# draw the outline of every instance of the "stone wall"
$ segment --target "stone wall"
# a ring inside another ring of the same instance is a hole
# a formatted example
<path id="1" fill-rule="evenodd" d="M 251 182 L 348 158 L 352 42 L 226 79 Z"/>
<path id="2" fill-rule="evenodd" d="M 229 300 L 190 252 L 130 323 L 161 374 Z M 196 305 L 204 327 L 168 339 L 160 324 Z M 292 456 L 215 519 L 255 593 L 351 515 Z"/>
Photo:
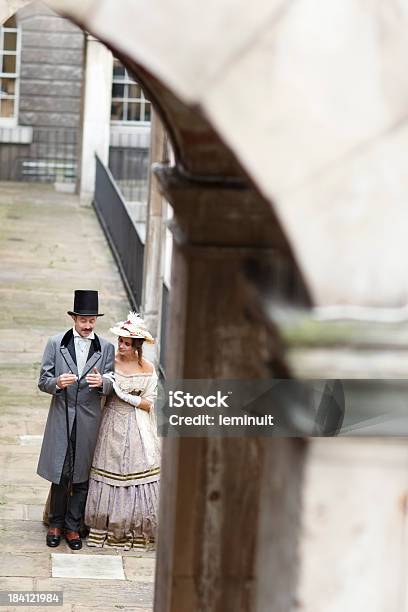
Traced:
<path id="1" fill-rule="evenodd" d="M 20 90 L 19 123 L 47 129 L 59 128 L 78 129 L 80 124 L 81 93 L 83 74 L 84 48 L 84 35 L 82 31 L 67 20 L 57 15 L 42 5 L 34 4 L 19 10 L 18 21 L 22 29 L 22 45 Z"/>
<path id="2" fill-rule="evenodd" d="M 79 28 L 42 5 L 35 3 L 20 9 L 17 15 L 18 24 L 22 31 L 22 36 L 18 125 L 33 126 L 33 136 L 31 146 L 2 144 L 2 160 L 8 160 L 2 166 L 1 179 L 27 180 L 70 181 L 74 182 L 77 171 L 78 149 L 80 141 L 82 88 L 83 84 L 84 49 L 84 33 Z"/>

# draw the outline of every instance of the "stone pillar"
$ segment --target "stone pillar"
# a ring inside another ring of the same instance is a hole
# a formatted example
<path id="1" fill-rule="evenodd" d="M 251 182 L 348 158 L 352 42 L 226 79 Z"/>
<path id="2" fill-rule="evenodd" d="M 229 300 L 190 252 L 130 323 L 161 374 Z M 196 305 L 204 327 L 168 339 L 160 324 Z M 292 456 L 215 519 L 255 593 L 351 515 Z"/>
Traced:
<path id="1" fill-rule="evenodd" d="M 285 612 L 290 609 L 297 578 L 296 544 L 300 511 L 300 495 L 304 447 L 301 441 L 252 438 L 181 439 L 164 439 L 160 526 L 156 585 L 155 612 L 203 611 L 208 612 Z M 176 169 L 162 168 L 159 172 L 162 187 L 175 212 L 173 228 L 172 296 L 166 372 L 168 378 L 214 378 L 252 379 L 288 375 L 282 356 L 283 351 L 275 330 L 267 325 L 261 316 L 256 287 L 250 278 L 266 268 L 283 293 L 299 289 L 290 274 L 294 267 L 288 251 L 277 230 L 270 209 L 244 182 L 223 180 L 204 181 L 178 174 Z M 265 607 L 262 600 L 260 554 L 274 569 L 282 582 L 274 581 L 277 596 Z M 259 544 L 260 536 L 273 544 L 269 551 Z"/>
<path id="2" fill-rule="evenodd" d="M 146 220 L 146 239 L 144 255 L 143 287 L 142 292 L 142 312 L 148 328 L 154 337 L 158 340 L 157 349 L 159 351 L 160 331 L 160 320 L 162 296 L 164 232 L 163 216 L 166 209 L 166 203 L 160 191 L 157 179 L 154 173 L 150 172 L 149 179 L 149 191 Z M 153 110 L 151 127 L 150 168 L 154 162 L 162 162 L 165 157 L 165 134 L 163 126 L 157 114 Z"/>
<path id="3" fill-rule="evenodd" d="M 79 190 L 82 204 L 89 204 L 93 197 L 95 186 L 95 153 L 97 153 L 103 163 L 107 165 L 109 153 L 111 98 L 113 62 L 112 52 L 94 37 L 87 35 L 86 40 L 83 107 L 82 122 L 80 185 Z"/>

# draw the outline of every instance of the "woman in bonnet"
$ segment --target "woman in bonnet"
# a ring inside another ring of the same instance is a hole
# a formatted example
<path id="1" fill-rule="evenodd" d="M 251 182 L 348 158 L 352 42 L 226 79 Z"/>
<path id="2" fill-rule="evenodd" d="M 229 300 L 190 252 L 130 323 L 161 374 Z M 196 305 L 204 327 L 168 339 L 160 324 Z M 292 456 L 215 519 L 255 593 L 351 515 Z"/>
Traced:
<path id="1" fill-rule="evenodd" d="M 125 549 L 149 547 L 154 541 L 156 532 L 160 473 L 160 444 L 157 436 L 154 403 L 157 393 L 157 375 L 152 363 L 143 357 L 142 347 L 144 342 L 155 343 L 140 315 L 129 313 L 128 319 L 115 325 L 110 331 L 118 337 L 118 350 L 116 355 L 113 391 L 106 403 L 90 472 L 89 489 L 85 513 L 85 523 L 90 529 L 87 544 L 94 547 L 113 546 Z"/>

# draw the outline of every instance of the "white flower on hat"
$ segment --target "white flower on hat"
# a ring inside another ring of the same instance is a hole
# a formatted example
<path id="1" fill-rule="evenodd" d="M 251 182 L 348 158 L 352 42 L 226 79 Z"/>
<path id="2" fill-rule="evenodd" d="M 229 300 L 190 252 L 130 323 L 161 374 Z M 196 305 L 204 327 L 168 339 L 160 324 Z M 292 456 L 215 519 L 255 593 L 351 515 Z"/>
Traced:
<path id="1" fill-rule="evenodd" d="M 135 338 L 143 338 L 147 342 L 153 344 L 154 340 L 149 332 L 143 319 L 137 312 L 130 311 L 126 320 L 118 323 L 109 330 L 117 336 Z"/>

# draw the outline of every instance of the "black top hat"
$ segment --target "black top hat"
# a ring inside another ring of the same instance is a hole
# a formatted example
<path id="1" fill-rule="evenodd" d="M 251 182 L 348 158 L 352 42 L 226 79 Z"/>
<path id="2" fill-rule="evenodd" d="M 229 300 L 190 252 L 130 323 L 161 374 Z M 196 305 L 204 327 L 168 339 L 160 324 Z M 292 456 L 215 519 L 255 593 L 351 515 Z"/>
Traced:
<path id="1" fill-rule="evenodd" d="M 97 316 L 95 317 L 103 316 L 103 314 L 98 313 L 98 291 L 92 290 L 75 290 L 74 299 L 74 304 L 73 311 L 68 311 L 68 315 L 91 316 Z"/>

